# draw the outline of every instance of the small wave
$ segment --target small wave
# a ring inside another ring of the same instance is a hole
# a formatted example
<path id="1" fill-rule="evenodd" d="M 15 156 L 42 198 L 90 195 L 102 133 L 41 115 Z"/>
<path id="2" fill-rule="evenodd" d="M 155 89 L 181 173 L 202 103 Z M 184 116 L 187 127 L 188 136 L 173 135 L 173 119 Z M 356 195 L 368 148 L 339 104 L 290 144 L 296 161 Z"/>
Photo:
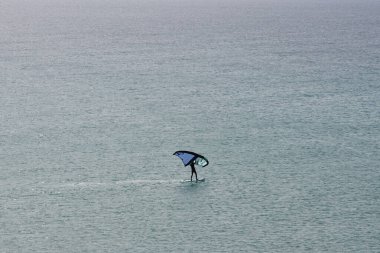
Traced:
<path id="1" fill-rule="evenodd" d="M 135 180 L 130 180 L 116 181 L 115 183 L 120 185 L 137 184 L 157 184 L 172 183 L 181 181 L 179 180 L 160 180 L 138 179 L 133 179 Z"/>
<path id="2" fill-rule="evenodd" d="M 115 186 L 132 185 L 142 185 L 163 184 L 169 184 L 177 182 L 180 182 L 180 180 L 169 180 L 149 179 L 134 179 L 130 180 L 122 180 L 118 181 L 102 182 L 72 182 L 59 185 L 58 186 L 58 187 L 62 187 L 67 188 L 65 187 L 74 188 L 88 188 L 109 187 Z"/>

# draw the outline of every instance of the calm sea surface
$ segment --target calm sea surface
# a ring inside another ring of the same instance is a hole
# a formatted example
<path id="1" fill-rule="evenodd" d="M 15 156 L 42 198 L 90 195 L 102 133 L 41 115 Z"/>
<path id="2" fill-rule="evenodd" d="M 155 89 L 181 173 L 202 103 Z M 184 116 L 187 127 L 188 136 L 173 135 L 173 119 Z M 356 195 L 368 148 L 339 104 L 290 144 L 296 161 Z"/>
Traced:
<path id="1" fill-rule="evenodd" d="M 78 0 L 2 0 L 0 4 L 0 252 L 315 252 L 380 252 L 380 1 L 272 0 L 235 1 L 231 0 Z M 208 167 L 198 169 L 198 176 L 207 178 L 204 183 L 190 184 L 180 182 L 190 177 L 190 172 L 172 152 L 183 149 L 199 152 L 211 161 Z"/>

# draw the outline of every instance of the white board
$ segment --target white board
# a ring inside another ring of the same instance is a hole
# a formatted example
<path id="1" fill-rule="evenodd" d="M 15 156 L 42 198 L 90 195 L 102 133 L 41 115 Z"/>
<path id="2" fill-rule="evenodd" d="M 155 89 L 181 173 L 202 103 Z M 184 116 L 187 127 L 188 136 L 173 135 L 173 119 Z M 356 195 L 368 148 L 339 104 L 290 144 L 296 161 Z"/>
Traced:
<path id="1" fill-rule="evenodd" d="M 180 182 L 187 183 L 196 183 L 205 182 L 205 178 L 202 178 L 197 180 L 193 179 L 192 181 L 190 180 L 183 180 Z"/>

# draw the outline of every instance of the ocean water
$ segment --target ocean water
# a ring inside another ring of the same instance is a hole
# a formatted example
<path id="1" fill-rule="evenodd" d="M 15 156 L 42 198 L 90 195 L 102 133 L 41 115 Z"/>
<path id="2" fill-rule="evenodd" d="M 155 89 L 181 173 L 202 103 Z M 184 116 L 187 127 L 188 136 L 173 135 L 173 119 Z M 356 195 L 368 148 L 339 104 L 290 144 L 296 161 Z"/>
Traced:
<path id="1" fill-rule="evenodd" d="M 251 0 L 140 0 L 2 0 L 0 7 L 0 252 L 380 252 L 380 2 L 373 0 L 349 1 L 327 0 Z M 185 149 L 201 153 L 210 160 L 210 166 L 196 170 L 207 181 L 195 184 L 181 183 L 181 179 L 190 179 L 190 172 L 172 152 Z"/>

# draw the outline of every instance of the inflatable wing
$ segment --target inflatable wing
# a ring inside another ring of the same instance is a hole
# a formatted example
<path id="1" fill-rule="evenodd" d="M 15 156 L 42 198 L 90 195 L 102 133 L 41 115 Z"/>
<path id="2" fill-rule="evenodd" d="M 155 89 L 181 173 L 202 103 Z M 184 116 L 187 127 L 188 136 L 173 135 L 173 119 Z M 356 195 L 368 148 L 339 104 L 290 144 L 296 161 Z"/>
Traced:
<path id="1" fill-rule="evenodd" d="M 185 167 L 186 166 L 193 162 L 195 163 L 193 164 L 199 165 L 203 167 L 206 167 L 209 163 L 207 159 L 203 156 L 193 152 L 189 151 L 177 151 L 172 155 L 175 155 L 181 159 Z"/>

